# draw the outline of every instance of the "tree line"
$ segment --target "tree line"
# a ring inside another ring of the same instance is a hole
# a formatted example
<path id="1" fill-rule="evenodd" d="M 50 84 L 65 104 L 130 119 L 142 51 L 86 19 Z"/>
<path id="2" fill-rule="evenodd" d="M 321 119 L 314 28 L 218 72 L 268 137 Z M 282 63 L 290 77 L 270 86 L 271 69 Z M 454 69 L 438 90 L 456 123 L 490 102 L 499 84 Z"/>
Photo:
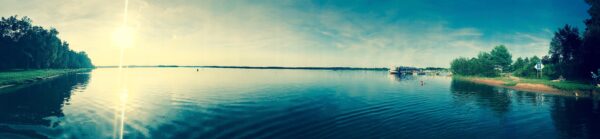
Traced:
<path id="1" fill-rule="evenodd" d="M 462 58 L 454 59 L 451 63 L 451 71 L 455 74 L 459 75 L 480 76 L 485 76 L 490 77 L 499 76 L 501 72 L 508 73 L 513 73 L 513 75 L 524 77 L 535 77 L 537 72 L 534 68 L 534 64 L 541 63 L 545 65 L 543 69 L 543 77 L 553 79 L 562 77 L 571 80 L 576 80 L 587 81 L 592 80 L 591 76 L 591 72 L 598 74 L 600 71 L 600 1 L 596 0 L 585 0 L 591 6 L 588 12 L 591 18 L 584 21 L 586 27 L 582 34 L 578 28 L 568 25 L 560 28 L 555 32 L 550 44 L 548 55 L 541 58 L 534 56 L 530 58 L 517 58 L 512 64 L 511 56 L 504 46 L 499 46 L 493 49 L 490 53 L 482 52 L 477 57 L 471 58 Z"/>
<path id="2" fill-rule="evenodd" d="M 450 68 L 453 74 L 475 76 L 479 76 L 492 77 L 499 76 L 500 72 L 510 70 L 510 66 L 512 62 L 512 55 L 508 51 L 508 50 L 504 45 L 500 45 L 495 47 L 491 52 L 480 52 L 476 57 L 470 58 L 465 58 L 463 57 L 455 59 L 451 62 L 451 66 Z"/>
<path id="3" fill-rule="evenodd" d="M 45 29 L 43 27 L 32 25 L 32 20 L 27 17 L 18 18 L 16 15 L 7 18 L 3 17 L 0 20 L 0 70 L 21 69 L 37 69 L 60 68 L 90 68 L 94 66 L 85 52 L 77 52 L 70 49 L 68 43 L 62 40 L 56 36 L 60 33 L 55 28 Z"/>

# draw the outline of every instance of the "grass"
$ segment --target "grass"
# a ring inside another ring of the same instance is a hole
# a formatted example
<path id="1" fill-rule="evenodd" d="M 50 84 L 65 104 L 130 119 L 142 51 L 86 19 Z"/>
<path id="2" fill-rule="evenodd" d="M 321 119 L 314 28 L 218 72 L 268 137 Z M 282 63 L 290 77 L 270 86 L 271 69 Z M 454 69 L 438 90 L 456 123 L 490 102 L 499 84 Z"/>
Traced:
<path id="1" fill-rule="evenodd" d="M 570 91 L 577 90 L 593 90 L 600 91 L 600 88 L 587 83 L 572 81 L 554 81 L 546 79 L 538 79 L 524 78 L 520 78 L 517 80 L 512 78 L 506 77 L 491 77 L 469 76 L 464 76 L 456 75 L 452 78 L 459 79 L 464 79 L 468 80 L 477 79 L 487 79 L 503 81 L 503 85 L 506 86 L 515 86 L 519 83 L 541 84 L 549 86 L 557 89 Z"/>
<path id="2" fill-rule="evenodd" d="M 557 89 L 566 90 L 600 90 L 600 88 L 597 87 L 586 83 L 577 82 L 573 81 L 563 81 L 555 82 L 550 80 L 542 79 L 534 79 L 522 78 L 520 82 L 527 83 L 538 84 L 542 84 L 547 85 L 553 87 Z"/>
<path id="3" fill-rule="evenodd" d="M 41 70 L 20 70 L 4 71 L 0 71 L 0 86 L 7 85 L 15 84 L 19 84 L 29 82 L 36 79 L 45 78 L 57 75 L 59 75 L 67 73 L 78 72 L 88 71 L 91 69 L 43 69 Z"/>
<path id="4" fill-rule="evenodd" d="M 472 76 L 456 75 L 451 76 L 455 79 L 464 79 L 468 80 L 475 79 L 488 79 L 504 81 L 504 82 L 513 81 L 512 79 L 505 77 L 490 77 L 476 76 Z"/>
<path id="5" fill-rule="evenodd" d="M 519 83 L 515 81 L 508 81 L 503 84 L 505 86 L 515 86 Z"/>

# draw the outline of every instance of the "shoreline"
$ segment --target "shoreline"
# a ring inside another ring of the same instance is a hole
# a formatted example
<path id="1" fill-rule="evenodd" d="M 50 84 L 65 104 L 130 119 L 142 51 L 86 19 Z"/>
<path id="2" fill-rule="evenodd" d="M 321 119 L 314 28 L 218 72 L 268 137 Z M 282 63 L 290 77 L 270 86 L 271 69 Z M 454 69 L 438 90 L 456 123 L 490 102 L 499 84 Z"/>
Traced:
<path id="1" fill-rule="evenodd" d="M 384 68 L 364 67 L 296 67 L 274 66 L 190 66 L 168 65 L 145 65 L 147 66 L 139 65 L 129 65 L 123 67 L 132 68 L 212 68 L 233 69 L 281 69 L 302 70 L 366 70 L 381 71 L 385 71 L 389 70 L 388 68 Z M 118 68 L 118 66 L 97 66 L 97 68 Z"/>
<path id="2" fill-rule="evenodd" d="M 453 79 L 463 80 L 475 83 L 511 89 L 519 91 L 523 91 L 541 93 L 560 95 L 569 96 L 581 97 L 600 98 L 600 93 L 598 88 L 594 89 L 576 89 L 572 90 L 560 89 L 545 84 L 539 83 L 532 83 L 513 81 L 509 81 L 500 79 L 481 77 L 453 77 Z M 514 77 L 508 77 L 511 78 L 516 78 Z"/>
<path id="3" fill-rule="evenodd" d="M 0 72 L 0 89 L 3 89 L 17 86 L 22 85 L 31 84 L 49 79 L 55 78 L 61 76 L 65 74 L 91 71 L 93 69 L 42 69 L 38 70 L 33 70 L 11 71 L 4 71 Z"/>

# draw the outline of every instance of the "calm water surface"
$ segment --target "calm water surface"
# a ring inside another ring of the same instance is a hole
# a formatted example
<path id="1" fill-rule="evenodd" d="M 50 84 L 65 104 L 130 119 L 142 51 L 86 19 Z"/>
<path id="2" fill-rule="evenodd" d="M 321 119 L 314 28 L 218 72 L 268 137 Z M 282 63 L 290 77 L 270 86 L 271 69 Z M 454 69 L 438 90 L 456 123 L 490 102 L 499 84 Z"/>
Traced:
<path id="1" fill-rule="evenodd" d="M 423 76 L 393 76 L 381 71 L 276 70 L 221 69 L 159 68 L 135 68 L 123 73 L 124 77 L 120 79 L 118 69 L 97 69 L 87 74 L 72 74 L 26 86 L 2 89 L 0 95 L 0 138 L 120 138 L 213 138 L 419 138 L 600 138 L 600 103 L 590 99 L 523 92 L 452 80 L 447 77 Z M 418 82 L 425 81 L 423 86 Z"/>

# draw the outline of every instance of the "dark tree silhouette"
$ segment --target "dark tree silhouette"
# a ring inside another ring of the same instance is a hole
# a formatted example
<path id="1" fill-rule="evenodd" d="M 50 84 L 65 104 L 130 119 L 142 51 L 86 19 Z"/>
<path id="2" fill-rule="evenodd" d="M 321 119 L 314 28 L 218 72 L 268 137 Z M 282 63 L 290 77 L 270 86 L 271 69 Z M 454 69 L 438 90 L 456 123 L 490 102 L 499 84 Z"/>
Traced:
<path id="1" fill-rule="evenodd" d="M 550 54 L 550 62 L 556 63 L 560 63 L 571 62 L 578 58 L 578 54 L 580 53 L 580 49 L 582 41 L 577 28 L 569 26 L 568 24 L 561 28 L 556 32 L 555 32 L 550 45 L 549 56 Z"/>
<path id="2" fill-rule="evenodd" d="M 59 38 L 57 36 L 59 32 L 55 28 L 48 29 L 38 26 L 31 25 L 32 21 L 29 17 L 18 18 L 17 16 L 12 16 L 7 18 L 2 17 L 0 20 L 0 70 L 15 69 L 36 69 L 59 68 L 89 68 L 93 67 L 92 63 L 85 52 L 77 52 L 70 50 L 67 42 L 64 42 Z"/>
<path id="3" fill-rule="evenodd" d="M 587 73 L 587 79 L 592 79 L 589 76 L 589 72 L 593 71 L 597 71 L 600 67 L 600 0 L 585 0 L 591 6 L 588 12 L 591 18 L 586 20 L 585 19 L 586 29 L 583 35 L 583 56 L 581 72 Z"/>
<path id="4" fill-rule="evenodd" d="M 581 72 L 578 70 L 582 64 L 583 57 L 582 56 L 582 39 L 580 36 L 578 29 L 569 25 L 565 25 L 564 27 L 559 29 L 554 35 L 551 42 L 548 54 L 549 56 L 547 60 L 543 61 L 552 68 L 547 68 L 553 72 L 548 72 L 550 77 L 555 78 L 561 76 L 571 79 L 577 79 L 582 78 Z"/>

